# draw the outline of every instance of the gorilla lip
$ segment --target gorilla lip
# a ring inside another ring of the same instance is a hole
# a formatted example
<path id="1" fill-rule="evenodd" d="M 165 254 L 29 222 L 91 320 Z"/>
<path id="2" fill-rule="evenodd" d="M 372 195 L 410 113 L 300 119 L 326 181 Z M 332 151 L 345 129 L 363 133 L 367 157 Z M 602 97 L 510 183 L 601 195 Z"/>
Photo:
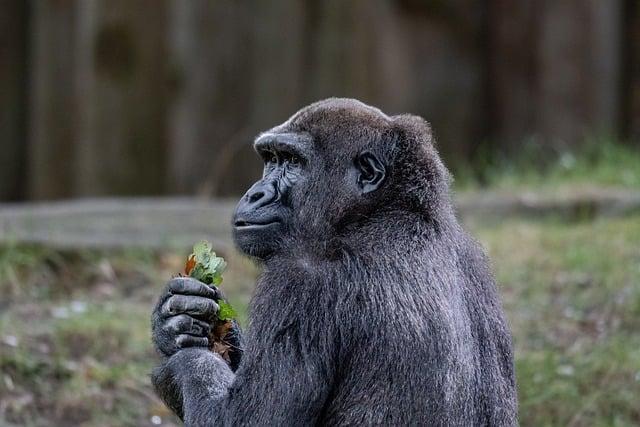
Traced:
<path id="1" fill-rule="evenodd" d="M 234 222 L 234 227 L 237 229 L 247 230 L 254 229 L 264 228 L 272 225 L 280 223 L 280 221 L 276 219 L 266 222 L 252 222 L 245 220 L 238 220 Z"/>

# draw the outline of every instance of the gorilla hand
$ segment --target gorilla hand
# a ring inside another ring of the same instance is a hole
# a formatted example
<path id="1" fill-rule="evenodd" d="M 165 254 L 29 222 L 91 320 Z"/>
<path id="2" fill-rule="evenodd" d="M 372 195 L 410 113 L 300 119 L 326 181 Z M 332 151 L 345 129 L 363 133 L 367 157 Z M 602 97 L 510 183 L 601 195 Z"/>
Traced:
<path id="1" fill-rule="evenodd" d="M 169 281 L 165 291 L 155 308 L 152 315 L 152 336 L 157 350 L 168 358 L 182 348 L 195 347 L 208 347 L 209 343 L 208 336 L 211 330 L 211 323 L 215 318 L 219 308 L 216 301 L 223 297 L 218 289 L 207 285 L 192 278 L 186 277 L 178 277 Z"/>

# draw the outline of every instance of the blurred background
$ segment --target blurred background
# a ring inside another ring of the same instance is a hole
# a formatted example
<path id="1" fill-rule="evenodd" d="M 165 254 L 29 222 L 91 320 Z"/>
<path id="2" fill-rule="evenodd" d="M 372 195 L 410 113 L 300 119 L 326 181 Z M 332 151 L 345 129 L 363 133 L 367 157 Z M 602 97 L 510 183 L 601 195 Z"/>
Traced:
<path id="1" fill-rule="evenodd" d="M 410 112 L 424 116 L 434 126 L 443 155 L 451 168 L 481 179 L 496 158 L 520 156 L 527 145 L 540 145 L 542 158 L 580 149 L 593 137 L 605 137 L 629 143 L 640 135 L 640 8 L 636 0 L 574 0 L 554 1 L 460 0 L 262 1 L 96 0 L 2 0 L 0 31 L 0 139 L 3 154 L 0 166 L 0 200 L 55 199 L 81 196 L 182 194 L 239 195 L 258 174 L 258 165 L 249 141 L 259 132 L 283 121 L 299 108 L 315 100 L 333 96 L 355 97 L 391 113 Z"/>
<path id="2" fill-rule="evenodd" d="M 166 279 L 179 272 L 193 242 L 206 237 L 230 262 L 223 286 L 246 326 L 246 309 L 258 269 L 235 253 L 227 228 L 234 201 L 262 172 L 250 145 L 255 134 L 280 123 L 305 104 L 331 96 L 355 97 L 390 114 L 411 112 L 431 121 L 442 155 L 455 176 L 455 199 L 462 223 L 485 245 L 492 259 L 515 340 L 522 426 L 640 426 L 640 133 L 640 0 L 352 0 L 348 1 L 0 0 L 0 425 L 173 425 L 177 422 L 151 392 L 148 374 L 155 360 L 148 333 L 149 312 Z"/>

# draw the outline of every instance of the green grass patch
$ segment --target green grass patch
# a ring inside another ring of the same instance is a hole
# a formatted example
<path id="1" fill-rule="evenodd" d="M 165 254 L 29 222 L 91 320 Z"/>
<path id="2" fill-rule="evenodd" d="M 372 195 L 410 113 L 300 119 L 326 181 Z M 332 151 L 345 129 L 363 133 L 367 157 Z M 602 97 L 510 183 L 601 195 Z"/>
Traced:
<path id="1" fill-rule="evenodd" d="M 149 314 L 167 279 L 181 270 L 186 254 L 140 251 L 63 251 L 31 246 L 0 247 L 0 291 L 9 298 L 3 298 L 0 313 L 0 424 L 35 425 L 131 426 L 149 425 L 151 416 L 160 416 L 164 425 L 173 425 L 177 422 L 152 392 L 148 375 L 156 359 L 150 340 Z M 623 218 L 578 222 L 514 220 L 486 223 L 475 221 L 472 231 L 488 249 L 494 265 L 504 304 L 514 335 L 520 403 L 520 418 L 522 426 L 627 426 L 640 424 L 640 295 L 640 215 Z M 248 260 L 226 253 L 229 264 L 222 287 L 243 320 L 257 271 Z"/>
<path id="2" fill-rule="evenodd" d="M 632 188 L 640 188 L 640 150 L 637 145 L 626 144 L 602 137 L 590 139 L 578 148 L 573 150 L 569 148 L 560 150 L 544 145 L 533 139 L 523 143 L 518 152 L 505 156 L 491 152 L 491 154 L 480 154 L 473 159 L 473 163 L 462 167 L 454 168 L 456 189 L 471 190 L 483 187 L 508 190 L 525 188 L 548 189 L 571 186 L 596 186 Z"/>
<path id="3" fill-rule="evenodd" d="M 512 221 L 490 226 L 477 226 L 476 233 L 489 249 L 501 288 L 505 306 L 513 330 L 516 352 L 521 424 L 529 426 L 584 425 L 631 426 L 640 423 L 640 330 L 640 216 L 567 225 L 557 221 L 534 222 Z"/>
<path id="4" fill-rule="evenodd" d="M 164 425 L 176 425 L 176 420 L 152 392 L 148 376 L 157 359 L 150 340 L 150 313 L 166 282 L 183 269 L 186 254 L 139 250 L 104 251 L 90 250 L 60 250 L 30 245 L 9 245 L 0 248 L 0 292 L 3 296 L 0 306 L 0 411 L 0 424 L 35 425 L 131 426 L 150 425 L 151 416 L 160 416 Z M 231 254 L 223 286 L 228 297 L 238 310 L 241 323 L 246 320 L 246 308 L 257 270 L 246 260 Z"/>

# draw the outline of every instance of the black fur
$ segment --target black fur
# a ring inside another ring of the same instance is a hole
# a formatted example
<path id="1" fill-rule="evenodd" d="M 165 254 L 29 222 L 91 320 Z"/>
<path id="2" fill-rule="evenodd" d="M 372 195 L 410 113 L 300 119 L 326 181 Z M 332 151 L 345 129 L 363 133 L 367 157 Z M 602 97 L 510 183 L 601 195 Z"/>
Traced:
<path id="1" fill-rule="evenodd" d="M 480 246 L 461 229 L 453 213 L 448 190 L 449 176 L 436 151 L 428 124 L 418 116 L 390 116 L 352 99 L 330 99 L 307 106 L 270 133 L 297 133 L 312 138 L 315 166 L 308 168 L 308 176 L 291 189 L 291 224 L 264 261 L 264 267 L 252 300 L 244 354 L 235 373 L 216 355 L 196 346 L 169 351 L 160 367 L 154 372 L 153 382 L 159 394 L 190 425 L 371 425 L 508 426 L 517 424 L 517 401 L 511 341 L 488 262 Z M 364 195 L 351 190 L 353 178 L 348 171 L 357 155 L 366 150 L 384 162 L 387 174 L 380 188 Z M 154 337 L 163 329 L 163 316 L 154 315 Z"/>

